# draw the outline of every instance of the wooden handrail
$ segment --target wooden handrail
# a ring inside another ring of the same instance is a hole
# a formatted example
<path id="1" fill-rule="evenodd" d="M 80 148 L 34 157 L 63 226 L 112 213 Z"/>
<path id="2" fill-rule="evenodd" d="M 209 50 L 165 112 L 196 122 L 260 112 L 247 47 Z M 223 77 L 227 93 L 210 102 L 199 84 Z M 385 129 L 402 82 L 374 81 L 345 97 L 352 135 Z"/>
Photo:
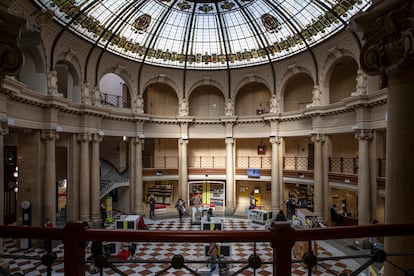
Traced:
<path id="1" fill-rule="evenodd" d="M 305 229 L 296 229 L 286 222 L 273 222 L 269 230 L 245 231 L 165 231 L 139 230 L 116 230 L 88 229 L 86 222 L 68 222 L 64 228 L 51 228 L 20 226 L 0 226 L 0 236 L 6 238 L 25 238 L 55 240 L 62 240 L 64 248 L 65 275 L 84 275 L 82 265 L 85 258 L 85 248 L 88 241 L 116 241 L 135 242 L 139 241 L 152 242 L 209 242 L 213 240 L 219 242 L 270 242 L 273 249 L 273 275 L 286 276 L 291 275 L 291 266 L 292 262 L 291 251 L 295 241 L 325 240 L 349 238 L 358 238 L 376 236 L 414 236 L 414 224 L 383 224 L 364 226 L 351 226 Z"/>

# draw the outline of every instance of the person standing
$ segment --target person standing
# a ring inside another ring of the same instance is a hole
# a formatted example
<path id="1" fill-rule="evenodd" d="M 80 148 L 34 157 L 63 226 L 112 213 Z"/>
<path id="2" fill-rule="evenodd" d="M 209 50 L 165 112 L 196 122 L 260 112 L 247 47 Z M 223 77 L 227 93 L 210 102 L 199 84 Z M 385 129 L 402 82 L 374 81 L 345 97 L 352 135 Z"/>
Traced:
<path id="1" fill-rule="evenodd" d="M 177 201 L 175 206 L 178 212 L 180 220 L 181 222 L 184 213 L 185 211 L 185 202 L 180 198 L 179 197 L 178 201 Z"/>
<path id="2" fill-rule="evenodd" d="M 214 272 L 215 271 L 217 267 L 218 255 L 219 248 L 216 242 L 211 242 L 209 246 L 208 254 L 210 258 L 211 264 L 210 269 L 210 273 Z"/>
<path id="3" fill-rule="evenodd" d="M 331 226 L 336 226 L 337 224 L 338 218 L 338 214 L 336 209 L 336 205 L 334 204 L 330 209 L 330 214 Z"/>
<path id="4" fill-rule="evenodd" d="M 156 196 L 152 195 L 150 197 L 150 218 L 151 220 L 154 216 L 155 218 L 155 203 L 156 205 L 155 197 Z"/>

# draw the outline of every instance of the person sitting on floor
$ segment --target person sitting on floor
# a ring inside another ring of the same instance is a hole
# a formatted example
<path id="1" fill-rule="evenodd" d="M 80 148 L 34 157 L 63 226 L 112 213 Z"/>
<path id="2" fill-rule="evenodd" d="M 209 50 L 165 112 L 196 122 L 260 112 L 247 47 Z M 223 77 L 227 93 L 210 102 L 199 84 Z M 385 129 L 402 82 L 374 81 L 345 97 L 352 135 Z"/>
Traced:
<path id="1" fill-rule="evenodd" d="M 148 225 L 145 224 L 143 216 L 140 216 L 139 220 L 138 221 L 137 229 L 142 230 L 147 230 L 149 229 Z"/>

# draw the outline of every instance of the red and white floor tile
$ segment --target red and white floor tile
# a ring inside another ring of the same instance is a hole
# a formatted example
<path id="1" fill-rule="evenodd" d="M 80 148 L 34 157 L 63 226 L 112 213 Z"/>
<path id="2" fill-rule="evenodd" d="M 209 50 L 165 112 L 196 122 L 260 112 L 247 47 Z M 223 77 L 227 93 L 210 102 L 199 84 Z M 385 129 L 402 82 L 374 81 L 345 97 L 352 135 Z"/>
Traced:
<path id="1" fill-rule="evenodd" d="M 192 263 L 195 261 L 208 261 L 204 253 L 204 247 L 208 244 L 200 243 L 153 243 L 145 242 L 143 243 L 137 243 L 137 248 L 134 260 L 138 262 L 118 263 L 114 264 L 119 270 L 128 275 L 155 275 L 169 266 L 172 256 L 179 254 L 183 255 L 186 261 L 191 261 L 189 267 L 197 271 L 207 270 L 207 263 Z M 39 259 L 30 259 L 18 258 L 16 259 L 6 259 L 9 264 L 9 271 L 13 273 L 19 272 L 28 276 L 47 275 L 46 268 Z M 348 273 L 358 268 L 358 263 L 354 260 L 349 259 L 345 260 L 327 261 L 320 262 L 318 268 L 312 272 L 312 275 L 319 275 L 323 276 L 336 275 L 343 272 Z M 155 220 L 146 219 L 146 224 L 148 224 L 150 230 L 164 230 L 168 231 L 179 230 L 200 230 L 200 225 L 193 225 L 190 218 L 186 218 L 180 221 L 176 218 Z M 237 271 L 247 264 L 238 264 L 237 262 L 246 262 L 249 256 L 253 254 L 254 243 L 231 243 L 231 256 L 227 257 L 227 261 L 231 262 L 232 272 Z M 225 218 L 223 224 L 225 230 L 255 230 L 259 229 L 263 230 L 265 226 L 258 224 L 252 223 L 245 219 L 233 218 Z M 16 241 L 9 239 L 5 239 L 5 250 L 4 254 L 20 255 L 26 257 L 40 257 L 44 254 L 44 250 L 35 248 L 23 250 L 16 247 Z M 331 246 L 326 242 L 318 241 L 318 257 L 344 256 L 343 252 Z M 272 250 L 269 243 L 256 243 L 256 253 L 264 263 L 272 261 Z M 260 268 L 255 271 L 249 269 L 242 271 L 239 275 L 261 275 L 263 276 L 272 275 L 272 265 L 263 264 Z M 295 262 L 292 266 L 292 275 L 297 276 L 307 275 L 307 269 L 301 264 Z M 161 275 L 192 275 L 187 269 L 180 270 L 170 269 Z M 62 262 L 57 262 L 52 267 L 53 272 L 52 275 L 63 275 L 64 267 Z M 52 249 L 57 255 L 58 259 L 63 260 L 63 245 L 61 244 Z M 105 268 L 103 275 L 119 275 L 109 268 Z M 165 263 L 145 263 L 140 261 L 165 261 Z M 86 257 L 90 255 L 88 247 Z M 91 270 L 85 275 L 92 275 Z"/>

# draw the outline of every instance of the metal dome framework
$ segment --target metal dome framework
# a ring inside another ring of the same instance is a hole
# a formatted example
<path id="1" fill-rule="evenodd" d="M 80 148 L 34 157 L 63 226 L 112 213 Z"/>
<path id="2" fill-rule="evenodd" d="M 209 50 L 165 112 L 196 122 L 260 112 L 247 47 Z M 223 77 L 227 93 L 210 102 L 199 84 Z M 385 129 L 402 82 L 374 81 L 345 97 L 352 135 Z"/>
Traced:
<path id="1" fill-rule="evenodd" d="M 228 69 L 262 64 L 280 60 L 308 49 L 336 33 L 347 26 L 351 17 L 357 13 L 366 10 L 371 4 L 371 0 L 33 0 L 44 10 L 53 10 L 56 20 L 68 29 L 78 34 L 97 46 L 121 56 L 143 63 L 161 66 L 189 69 Z"/>

